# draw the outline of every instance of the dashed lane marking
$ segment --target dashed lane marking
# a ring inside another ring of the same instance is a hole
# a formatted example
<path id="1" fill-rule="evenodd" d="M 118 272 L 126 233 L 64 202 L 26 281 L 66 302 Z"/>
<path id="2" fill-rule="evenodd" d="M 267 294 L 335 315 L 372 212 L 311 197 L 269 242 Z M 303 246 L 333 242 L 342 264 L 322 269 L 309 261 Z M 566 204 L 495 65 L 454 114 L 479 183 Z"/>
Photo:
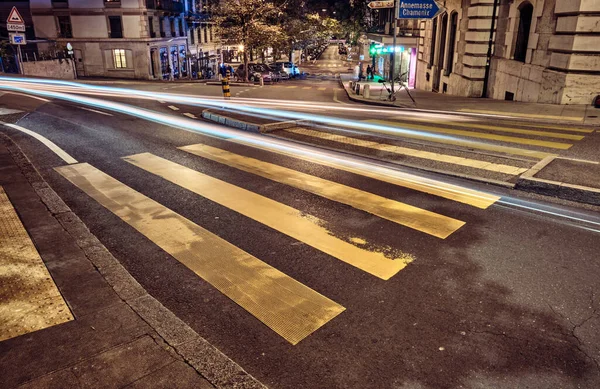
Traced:
<path id="1" fill-rule="evenodd" d="M 55 168 L 61 175 L 191 270 L 292 344 L 296 344 L 341 313 L 345 308 L 205 229 L 86 163 Z"/>
<path id="2" fill-rule="evenodd" d="M 181 110 L 177 107 L 172 105 L 169 105 L 168 108 L 172 109 L 171 110 L 177 111 Z"/>
<path id="3" fill-rule="evenodd" d="M 97 110 L 85 107 L 78 106 L 78 108 L 91 112 L 92 112 L 107 116 L 111 116 L 111 117 L 115 115 L 113 115 L 109 113 L 104 112 Z"/>
<path id="4" fill-rule="evenodd" d="M 2 280 L 0 285 L 0 337 L 1 341 L 73 320 L 73 316 L 18 216 L 3 188 L 0 185 L 0 276 Z"/>
<path id="5" fill-rule="evenodd" d="M 181 150 L 278 182 L 288 185 L 378 216 L 404 226 L 444 239 L 464 225 L 462 221 L 406 204 L 315 176 L 277 165 L 236 154 L 210 146 L 199 144 L 181 147 Z"/>
<path id="6" fill-rule="evenodd" d="M 183 113 L 183 115 L 192 119 L 197 119 L 197 118 L 194 114 L 190 113 Z"/>
<path id="7" fill-rule="evenodd" d="M 324 221 L 291 207 L 255 193 L 196 171 L 149 153 L 144 153 L 122 158 L 127 162 L 195 193 L 274 229 L 362 270 L 385 280 L 390 278 L 407 265 L 412 258 L 409 254 L 398 254 L 395 259 L 386 258 L 382 253 L 370 251 L 337 238 L 324 227 Z"/>
<path id="8" fill-rule="evenodd" d="M 318 88 L 317 89 L 317 90 L 322 91 L 324 91 L 328 89 L 324 87 L 320 87 Z"/>
<path id="9" fill-rule="evenodd" d="M 374 149 L 396 154 L 431 160 L 490 171 L 512 175 L 520 174 L 528 170 L 527 168 L 522 168 L 508 165 L 491 163 L 484 161 L 449 155 L 431 152 L 375 142 L 329 133 L 301 128 L 285 129 L 285 131 L 306 136 L 322 139 L 335 142 Z"/>
<path id="10" fill-rule="evenodd" d="M 4 124 L 6 126 L 22 132 L 29 135 L 33 137 L 49 148 L 52 151 L 64 161 L 69 164 L 74 164 L 79 162 L 58 146 L 47 138 L 35 132 L 15 124 L 11 124 L 0 122 L 0 124 Z"/>
<path id="11" fill-rule="evenodd" d="M 308 86 L 306 87 L 302 87 L 303 90 L 308 90 L 313 88 L 309 86 Z"/>
<path id="12" fill-rule="evenodd" d="M 290 86 L 286 86 L 286 88 L 291 89 L 298 88 L 298 86 L 294 85 Z"/>

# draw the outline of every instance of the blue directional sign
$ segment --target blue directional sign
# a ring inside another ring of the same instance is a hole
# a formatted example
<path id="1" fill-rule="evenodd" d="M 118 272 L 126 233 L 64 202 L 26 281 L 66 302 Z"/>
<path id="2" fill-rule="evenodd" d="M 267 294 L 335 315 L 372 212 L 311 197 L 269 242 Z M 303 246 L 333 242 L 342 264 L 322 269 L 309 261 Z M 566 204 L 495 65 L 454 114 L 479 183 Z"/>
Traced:
<path id="1" fill-rule="evenodd" d="M 444 7 L 439 6 L 435 0 L 396 0 L 400 2 L 398 9 L 399 10 L 398 17 L 400 19 L 431 19 L 435 17 Z"/>

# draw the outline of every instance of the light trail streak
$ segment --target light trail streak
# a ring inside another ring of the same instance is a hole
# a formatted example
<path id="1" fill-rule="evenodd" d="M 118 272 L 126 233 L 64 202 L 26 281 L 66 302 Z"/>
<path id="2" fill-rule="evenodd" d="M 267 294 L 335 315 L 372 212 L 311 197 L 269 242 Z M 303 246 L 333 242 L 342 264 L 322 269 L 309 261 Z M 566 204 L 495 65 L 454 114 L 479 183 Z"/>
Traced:
<path id="1" fill-rule="evenodd" d="M 250 146 L 254 145 L 267 150 L 271 148 L 334 161 L 370 171 L 377 168 L 383 174 L 413 179 L 422 184 L 457 193 L 464 193 L 466 188 L 406 173 L 392 168 L 371 163 L 367 163 L 351 157 L 281 140 L 248 133 L 243 133 L 220 126 L 167 115 L 119 103 L 70 94 L 64 92 L 82 93 L 99 96 L 138 98 L 150 100 L 161 100 L 193 105 L 204 105 L 225 108 L 244 108 L 249 112 L 259 114 L 267 112 L 280 113 L 273 110 L 264 110 L 254 107 L 244 107 L 233 101 L 216 100 L 212 97 L 203 98 L 195 96 L 148 92 L 128 89 L 93 86 L 54 80 L 20 80 L 16 83 L 13 78 L 0 77 L 0 79 L 18 85 L 1 84 L 0 89 L 29 94 L 40 95 L 46 98 L 54 98 L 122 113 L 169 126 L 223 139 L 240 140 Z M 557 206 L 541 204 L 504 195 L 498 204 L 510 209 L 556 217 L 574 227 L 600 233 L 600 218 L 562 208 Z M 267 101 L 257 101 L 261 104 L 285 105 L 296 102 L 283 101 L 277 102 Z M 47 87 L 45 89 L 35 88 L 35 86 Z M 56 90 L 47 86 L 57 86 Z"/>

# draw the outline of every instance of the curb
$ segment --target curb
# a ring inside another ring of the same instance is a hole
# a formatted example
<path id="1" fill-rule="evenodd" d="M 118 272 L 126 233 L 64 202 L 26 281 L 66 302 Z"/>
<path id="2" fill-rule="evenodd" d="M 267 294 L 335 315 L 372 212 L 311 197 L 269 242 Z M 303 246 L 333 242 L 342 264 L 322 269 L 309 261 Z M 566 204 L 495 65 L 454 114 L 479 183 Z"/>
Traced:
<path id="1" fill-rule="evenodd" d="M 14 160 L 49 211 L 72 237 L 96 269 L 122 300 L 154 330 L 170 347 L 202 376 L 218 388 L 264 389 L 266 387 L 202 337 L 147 292 L 93 234 L 79 218 L 62 200 L 58 195 L 46 182 L 16 143 L 6 134 L 0 132 L 0 141 L 6 146 Z"/>
<path id="2" fill-rule="evenodd" d="M 260 86 L 257 84 L 251 83 L 231 82 L 228 84 L 231 86 Z M 220 86 L 223 84 L 219 81 L 211 81 L 204 83 L 207 85 L 216 86 Z"/>
<path id="3" fill-rule="evenodd" d="M 240 119 L 236 119 L 220 114 L 214 113 L 211 109 L 207 109 L 202 112 L 203 118 L 226 126 L 254 133 L 262 133 L 289 128 L 297 126 L 299 121 L 295 120 L 262 124 L 251 123 Z"/>
<path id="4" fill-rule="evenodd" d="M 549 196 L 552 196 L 567 200 L 595 205 L 600 205 L 600 189 L 550 180 L 538 178 L 534 176 L 554 160 L 557 159 L 574 160 L 567 158 L 563 158 L 555 156 L 549 156 L 540 161 L 530 169 L 521 175 L 518 180 L 515 187 L 517 189 Z M 596 164 L 598 162 L 587 161 L 583 161 Z"/>

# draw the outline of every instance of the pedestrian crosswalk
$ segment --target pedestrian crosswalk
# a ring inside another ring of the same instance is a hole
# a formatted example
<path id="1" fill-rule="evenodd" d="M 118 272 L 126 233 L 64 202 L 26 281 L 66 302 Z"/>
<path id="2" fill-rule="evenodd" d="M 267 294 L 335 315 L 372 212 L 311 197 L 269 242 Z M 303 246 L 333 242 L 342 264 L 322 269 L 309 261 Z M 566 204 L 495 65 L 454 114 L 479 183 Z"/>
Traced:
<path id="1" fill-rule="evenodd" d="M 131 187 L 86 162 L 55 168 L 62 176 L 222 293 L 291 344 L 296 344 L 342 313 L 347 308 L 310 287 L 293 278 Z M 161 177 L 170 185 L 175 185 L 262 224 L 326 254 L 331 258 L 382 281 L 389 280 L 416 259 L 412 253 L 402 250 L 402 242 L 391 252 L 386 253 L 361 237 L 360 229 L 353 238 L 338 237 L 328 229 L 326 221 L 270 198 L 148 152 L 123 157 L 123 161 L 140 169 L 142 173 Z M 408 228 L 441 241 L 463 228 L 466 222 L 441 213 L 407 204 L 279 165 L 204 144 L 194 144 L 178 148 L 186 154 L 204 160 L 208 160 L 292 187 L 395 223 L 401 228 Z M 456 187 L 443 189 L 443 184 L 399 176 L 394 178 L 379 176 L 376 169 L 369 169 L 372 177 L 404 187 L 465 203 L 485 210 L 499 198 L 480 192 Z M 354 168 L 353 173 L 369 176 L 369 172 Z"/>

